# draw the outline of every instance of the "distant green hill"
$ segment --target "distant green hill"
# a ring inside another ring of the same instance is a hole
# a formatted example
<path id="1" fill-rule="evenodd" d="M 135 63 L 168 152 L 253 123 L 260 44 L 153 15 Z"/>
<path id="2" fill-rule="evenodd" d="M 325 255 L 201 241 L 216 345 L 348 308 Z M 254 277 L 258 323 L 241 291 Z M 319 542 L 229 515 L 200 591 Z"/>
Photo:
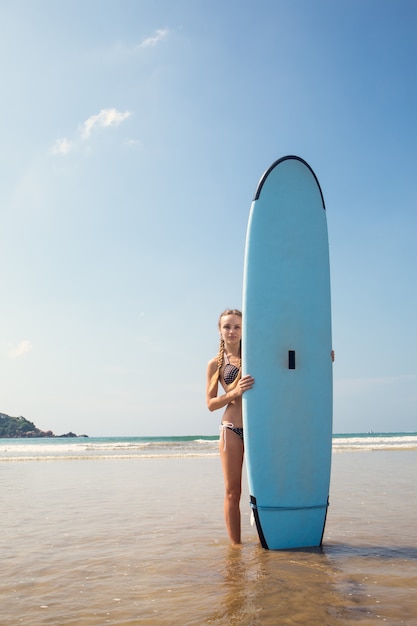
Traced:
<path id="1" fill-rule="evenodd" d="M 52 431 L 43 431 L 36 427 L 34 423 L 21 416 L 19 417 L 12 417 L 2 413 L 0 413 L 0 438 L 29 438 L 52 437 L 57 437 Z M 64 435 L 58 435 L 61 437 L 77 437 L 77 435 L 71 432 Z"/>

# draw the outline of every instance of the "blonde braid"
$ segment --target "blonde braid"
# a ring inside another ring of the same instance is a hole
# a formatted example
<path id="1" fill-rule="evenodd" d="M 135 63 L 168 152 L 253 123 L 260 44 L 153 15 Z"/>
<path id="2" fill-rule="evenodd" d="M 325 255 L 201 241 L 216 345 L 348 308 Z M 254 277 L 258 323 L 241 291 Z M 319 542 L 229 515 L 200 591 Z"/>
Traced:
<path id="1" fill-rule="evenodd" d="M 224 358 L 224 354 L 225 344 L 223 339 L 221 337 L 220 342 L 219 350 L 217 360 L 217 370 L 218 376 L 220 375 L 220 371 L 223 363 Z"/>
<path id="2" fill-rule="evenodd" d="M 210 384 L 209 391 L 211 392 L 218 383 L 220 377 L 220 373 L 223 362 L 224 356 L 224 341 L 221 337 L 220 342 L 219 349 L 217 359 L 217 368 L 211 379 Z"/>

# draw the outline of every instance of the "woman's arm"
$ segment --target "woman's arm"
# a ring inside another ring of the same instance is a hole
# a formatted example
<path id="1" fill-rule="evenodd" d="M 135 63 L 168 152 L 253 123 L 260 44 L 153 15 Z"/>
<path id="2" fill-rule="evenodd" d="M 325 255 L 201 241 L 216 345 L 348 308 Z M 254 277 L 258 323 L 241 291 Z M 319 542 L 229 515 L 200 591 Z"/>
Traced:
<path id="1" fill-rule="evenodd" d="M 217 369 L 217 358 L 209 362 L 207 370 L 207 379 L 206 398 L 207 406 L 210 411 L 214 411 L 223 408 L 241 396 L 245 391 L 253 386 L 254 379 L 248 375 L 244 376 L 238 383 L 236 387 L 219 396 L 217 395 L 218 391 L 218 383 L 210 392 L 210 382 Z"/>

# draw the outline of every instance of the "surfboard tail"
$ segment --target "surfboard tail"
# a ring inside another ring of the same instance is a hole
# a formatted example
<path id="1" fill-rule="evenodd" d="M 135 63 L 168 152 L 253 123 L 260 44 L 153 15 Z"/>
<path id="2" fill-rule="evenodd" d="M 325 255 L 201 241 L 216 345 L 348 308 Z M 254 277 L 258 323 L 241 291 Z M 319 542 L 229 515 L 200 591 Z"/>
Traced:
<path id="1" fill-rule="evenodd" d="M 258 505 L 255 497 L 250 495 L 250 503 L 260 542 L 264 549 L 281 550 L 287 550 L 307 548 L 317 548 L 322 546 L 324 532 L 329 502 L 328 497 L 326 503 L 301 507 L 289 507 L 264 506 Z"/>
<path id="2" fill-rule="evenodd" d="M 259 514 L 255 497 L 251 495 L 250 498 L 250 505 L 251 505 L 259 538 L 262 546 L 265 549 L 269 549 L 268 545 L 265 538 L 259 516 Z"/>

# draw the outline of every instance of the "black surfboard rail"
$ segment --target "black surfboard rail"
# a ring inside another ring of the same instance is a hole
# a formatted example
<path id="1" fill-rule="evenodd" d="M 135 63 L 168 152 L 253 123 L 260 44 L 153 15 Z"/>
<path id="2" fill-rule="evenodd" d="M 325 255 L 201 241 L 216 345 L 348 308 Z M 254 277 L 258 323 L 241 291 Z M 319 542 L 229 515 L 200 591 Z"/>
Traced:
<path id="1" fill-rule="evenodd" d="M 323 207 L 324 211 L 326 209 L 325 205 L 324 198 L 320 184 L 317 177 L 315 173 L 309 164 L 305 160 L 300 157 L 293 155 L 289 155 L 281 158 L 275 161 L 266 171 L 261 178 L 258 184 L 253 200 L 254 201 L 258 200 L 260 196 L 263 186 L 267 178 L 273 169 L 283 162 L 287 160 L 296 160 L 300 162 L 306 166 L 310 171 L 315 179 L 320 192 Z"/>

